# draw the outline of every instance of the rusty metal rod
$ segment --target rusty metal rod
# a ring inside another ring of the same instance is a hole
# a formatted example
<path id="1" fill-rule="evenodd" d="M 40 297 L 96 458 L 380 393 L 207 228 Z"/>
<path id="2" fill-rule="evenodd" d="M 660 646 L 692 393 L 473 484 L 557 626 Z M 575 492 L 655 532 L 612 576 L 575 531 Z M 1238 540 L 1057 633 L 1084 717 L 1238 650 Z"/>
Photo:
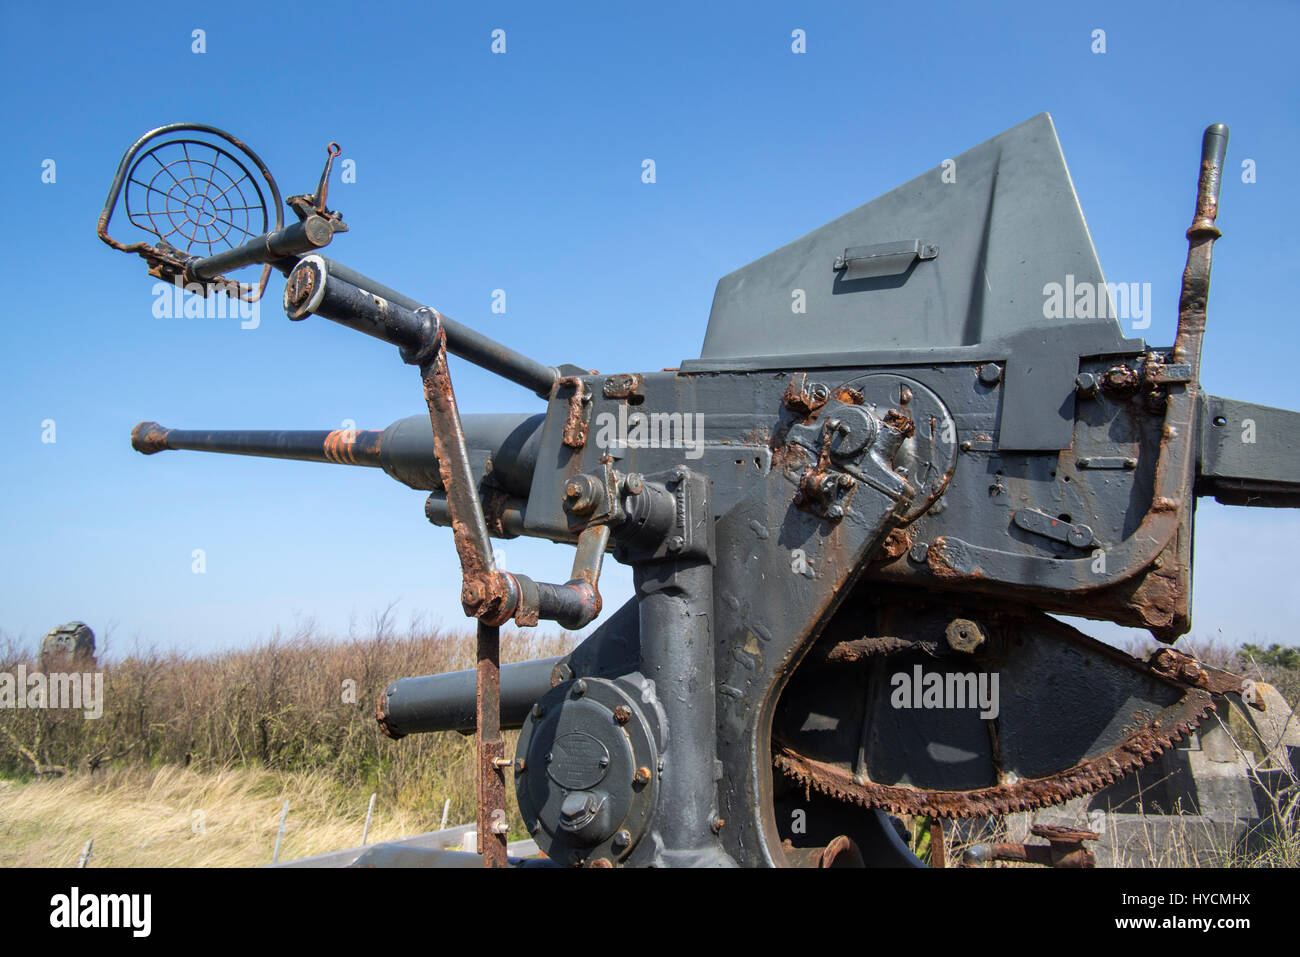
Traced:
<path id="1" fill-rule="evenodd" d="M 499 681 L 500 677 L 499 646 L 499 628 L 479 621 L 477 631 L 477 701 L 476 746 L 478 758 L 477 821 L 478 845 L 486 867 L 507 867 L 507 819 L 504 778 L 504 741 L 501 734 Z"/>
<path id="2" fill-rule="evenodd" d="M 1199 390 L 1199 373 L 1206 322 L 1212 259 L 1213 243 L 1222 235 L 1216 225 L 1222 170 L 1226 156 L 1228 129 L 1224 123 L 1210 125 L 1204 132 L 1196 208 L 1193 222 L 1187 231 L 1189 247 L 1180 296 L 1178 326 L 1174 349 L 1174 362 L 1190 364 L 1193 371 L 1186 390 L 1193 395 Z"/>

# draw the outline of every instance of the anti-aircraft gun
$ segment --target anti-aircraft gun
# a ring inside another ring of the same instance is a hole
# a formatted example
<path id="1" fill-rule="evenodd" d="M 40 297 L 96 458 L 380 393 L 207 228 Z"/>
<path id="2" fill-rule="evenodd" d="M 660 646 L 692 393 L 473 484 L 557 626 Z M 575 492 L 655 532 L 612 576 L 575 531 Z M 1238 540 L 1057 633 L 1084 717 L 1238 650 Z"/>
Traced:
<path id="1" fill-rule="evenodd" d="M 511 770 L 523 819 L 550 862 L 586 866 L 691 865 L 836 866 L 915 863 L 889 816 L 971 817 L 1038 808 L 1097 790 L 1147 763 L 1196 727 L 1223 694 L 1254 701 L 1249 684 L 1167 647 L 1142 662 L 1051 617 L 1063 613 L 1147 629 L 1166 644 L 1189 630 L 1194 501 L 1290 507 L 1300 504 L 1299 415 L 1203 393 L 1199 377 L 1226 126 L 1206 129 L 1174 344 L 1162 349 L 1122 335 L 1113 307 L 1123 289 L 1104 280 L 1049 117 L 1043 113 L 956 157 L 956 183 L 939 167 L 726 276 L 718 284 L 701 355 L 670 371 L 609 374 L 533 360 L 319 253 L 346 226 L 325 204 L 334 144 L 315 194 L 288 198 L 298 222 L 284 225 L 279 191 L 265 164 L 237 139 L 215 128 L 182 123 L 151 131 L 124 155 L 98 225 L 103 241 L 147 260 L 152 275 L 251 302 L 264 292 L 272 269 L 286 275 L 283 304 L 290 319 L 325 318 L 391 344 L 419 371 L 428 412 L 377 431 L 261 432 L 185 431 L 142 422 L 132 434 L 137 450 L 190 449 L 374 467 L 423 492 L 428 520 L 450 528 L 463 571 L 462 607 L 479 629 L 475 671 L 394 680 L 378 701 L 378 721 L 391 737 L 442 730 L 477 735 L 479 850 L 487 865 L 507 865 L 504 778 Z M 499 667 L 499 627 L 551 621 L 578 630 L 602 615 L 599 575 L 606 554 L 632 567 L 636 592 L 567 656 Z M 500 375 L 539 397 L 541 410 L 517 415 L 460 415 L 448 370 L 449 352 Z M 576 545 L 569 579 L 547 583 L 497 566 L 490 539 L 524 535 Z M 107 232 L 117 204 L 153 239 L 124 245 Z M 258 284 L 241 285 L 226 273 L 259 264 Z M 502 728 L 521 729 L 514 759 L 504 755 Z M 464 863 L 446 852 L 427 852 L 429 864 Z M 1255 442 L 1238 441 L 1249 419 Z"/>

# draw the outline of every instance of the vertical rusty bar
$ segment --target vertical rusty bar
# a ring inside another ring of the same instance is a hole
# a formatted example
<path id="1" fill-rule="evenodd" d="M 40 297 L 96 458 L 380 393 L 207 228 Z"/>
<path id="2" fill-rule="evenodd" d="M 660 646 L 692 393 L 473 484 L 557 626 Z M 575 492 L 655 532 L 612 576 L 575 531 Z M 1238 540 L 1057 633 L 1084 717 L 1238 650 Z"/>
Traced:
<path id="1" fill-rule="evenodd" d="M 507 867 L 506 831 L 508 827 L 505 806 L 504 761 L 504 743 L 500 730 L 499 628 L 479 621 L 477 628 L 477 716 L 476 739 L 478 767 L 477 786 L 477 825 L 478 845 L 486 867 Z"/>
<path id="2" fill-rule="evenodd" d="M 503 596 L 492 589 L 502 581 L 496 568 L 446 360 L 446 339 L 439 315 L 422 310 L 432 321 L 432 352 L 419 363 L 433 431 L 435 451 L 446 494 L 463 577 L 462 602 L 467 614 L 477 617 L 476 717 L 477 809 L 477 842 L 486 867 L 507 867 L 506 838 L 507 822 L 504 780 L 504 742 L 501 736 L 499 626 L 484 622 L 485 614 L 497 615 Z"/>
<path id="3" fill-rule="evenodd" d="M 944 832 L 942 818 L 932 818 L 930 822 L 930 855 L 932 868 L 946 868 L 946 850 L 944 842 Z"/>

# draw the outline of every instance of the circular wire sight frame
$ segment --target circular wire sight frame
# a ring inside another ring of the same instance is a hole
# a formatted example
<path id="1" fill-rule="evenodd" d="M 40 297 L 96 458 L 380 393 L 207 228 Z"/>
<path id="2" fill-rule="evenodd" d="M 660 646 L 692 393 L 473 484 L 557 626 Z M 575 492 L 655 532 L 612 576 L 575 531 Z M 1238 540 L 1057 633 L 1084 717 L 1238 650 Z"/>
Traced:
<path id="1" fill-rule="evenodd" d="M 141 154 L 132 166 L 125 185 L 124 208 L 129 221 L 190 255 L 208 256 L 237 246 L 267 231 L 270 219 L 265 198 L 259 183 L 243 162 L 221 146 L 195 139 L 166 140 Z"/>
<path id="2" fill-rule="evenodd" d="M 97 236 L 112 248 L 144 257 L 153 275 L 180 282 L 186 259 L 207 257 L 235 248 L 253 238 L 283 227 L 283 204 L 277 184 L 263 161 L 243 142 L 227 132 L 205 124 L 174 123 L 149 131 L 132 145 L 123 156 L 99 218 Z M 154 236 L 154 242 L 122 243 L 108 234 L 108 224 L 121 197 L 129 223 Z M 208 282 L 210 288 L 222 289 L 248 302 L 262 298 L 272 267 L 265 265 L 259 282 L 254 287 L 222 278 Z"/>

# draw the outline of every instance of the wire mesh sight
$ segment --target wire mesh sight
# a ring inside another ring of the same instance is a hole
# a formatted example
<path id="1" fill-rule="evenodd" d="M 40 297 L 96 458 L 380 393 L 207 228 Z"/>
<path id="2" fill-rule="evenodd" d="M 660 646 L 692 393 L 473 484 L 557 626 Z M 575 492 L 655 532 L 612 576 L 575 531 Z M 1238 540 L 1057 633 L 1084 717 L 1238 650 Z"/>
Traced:
<path id="1" fill-rule="evenodd" d="M 265 194 L 248 167 L 230 152 L 212 143 L 187 138 L 164 141 L 139 155 L 128 174 L 124 202 L 129 221 L 179 249 L 195 255 L 210 255 L 236 246 L 266 231 L 270 220 Z"/>

